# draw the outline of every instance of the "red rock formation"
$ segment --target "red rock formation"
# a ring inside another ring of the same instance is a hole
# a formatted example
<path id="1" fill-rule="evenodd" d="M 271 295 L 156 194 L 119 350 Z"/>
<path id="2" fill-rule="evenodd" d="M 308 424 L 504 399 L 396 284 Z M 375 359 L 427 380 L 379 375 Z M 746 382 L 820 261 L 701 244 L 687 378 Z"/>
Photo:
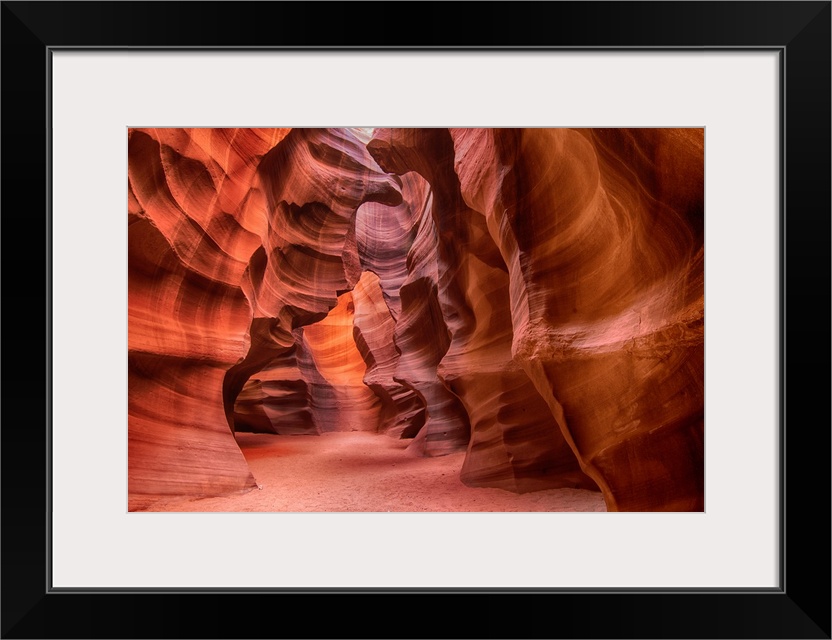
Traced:
<path id="1" fill-rule="evenodd" d="M 157 129 L 129 131 L 129 364 L 129 478 L 130 508 L 139 508 L 155 496 L 167 494 L 213 494 L 250 488 L 256 485 L 231 432 L 236 398 L 250 376 L 295 349 L 294 328 L 324 317 L 337 300 L 337 291 L 348 289 L 341 256 L 345 237 L 357 208 L 366 201 L 377 201 L 397 205 L 401 200 L 397 182 L 379 170 L 361 143 L 347 131 L 226 130 L 212 129 Z"/>
<path id="2" fill-rule="evenodd" d="M 308 377 L 302 370 L 306 365 L 308 358 L 303 352 L 303 345 L 274 353 L 266 350 L 269 356 L 264 368 L 246 382 L 234 403 L 233 423 L 235 431 L 246 431 L 287 435 L 320 433 L 319 422 L 315 419 L 312 404 L 312 393 Z"/>
<path id="3" fill-rule="evenodd" d="M 359 428 L 414 439 L 411 450 L 430 456 L 466 449 L 463 482 L 521 492 L 554 487 L 600 487 L 610 510 L 701 510 L 703 506 L 703 130 L 424 129 L 364 130 L 130 130 L 129 200 L 129 439 L 130 509 L 139 508 L 162 494 L 209 495 L 251 488 L 255 483 L 232 436 L 234 429 L 287 434 Z"/>
<path id="4" fill-rule="evenodd" d="M 227 425 L 221 400 L 224 372 L 246 353 L 250 310 L 239 284 L 250 255 L 258 247 L 263 195 L 254 178 L 259 159 L 285 135 L 287 130 L 231 129 L 138 129 L 129 131 L 128 199 L 129 237 L 129 337 L 128 380 L 129 447 L 128 464 L 130 508 L 138 508 L 158 494 L 210 494 L 251 488 L 255 483 Z"/>
<path id="5" fill-rule="evenodd" d="M 317 370 L 334 391 L 334 411 L 326 417 L 326 425 L 320 425 L 324 431 L 358 431 L 362 430 L 377 431 L 380 406 L 379 399 L 364 382 L 366 364 L 356 345 L 353 335 L 353 318 L 355 311 L 352 293 L 348 292 L 338 297 L 338 303 L 323 320 L 304 328 L 303 333 L 304 344 L 311 355 Z"/>
<path id="6" fill-rule="evenodd" d="M 595 487 L 594 483 L 584 475 L 547 406 L 521 367 L 511 359 L 512 330 L 508 291 L 509 280 L 506 267 L 481 214 L 471 210 L 463 200 L 455 170 L 452 139 L 445 130 L 377 130 L 368 147 L 385 169 L 400 172 L 411 170 L 422 172 L 432 188 L 431 198 L 413 248 L 407 285 L 401 290 L 403 299 L 417 286 L 415 298 L 420 306 L 400 319 L 397 340 L 405 365 L 415 360 L 415 355 L 430 348 L 430 354 L 422 356 L 423 379 L 440 381 L 443 385 L 423 386 L 429 392 L 441 391 L 438 407 L 455 411 L 450 415 L 471 429 L 457 430 L 468 451 L 461 479 L 474 486 L 493 486 L 518 491 L 568 486 Z M 427 340 L 423 325 L 425 316 L 434 323 L 428 334 L 442 336 L 436 341 Z M 444 434 L 446 421 L 435 432 Z M 452 404 L 444 398 L 459 399 Z M 432 434 L 426 433 L 428 445 Z"/>
<path id="7" fill-rule="evenodd" d="M 268 228 L 262 239 L 266 258 L 261 274 L 252 272 L 256 305 L 255 316 L 279 318 L 287 331 L 322 317 L 335 305 L 338 292 L 349 289 L 343 253 L 356 211 L 364 202 L 378 202 L 390 205 L 400 204 L 402 198 L 398 181 L 382 172 L 358 140 L 346 131 L 316 129 L 312 130 L 294 130 L 264 158 L 259 167 L 259 174 L 265 186 L 268 200 Z"/>
<path id="8" fill-rule="evenodd" d="M 394 206 L 402 203 L 398 182 L 380 170 L 359 140 L 347 130 L 294 130 L 265 156 L 258 167 L 258 177 L 268 199 L 262 213 L 265 221 L 261 246 L 252 254 L 242 285 L 252 303 L 251 347 L 244 360 L 229 370 L 225 380 L 224 403 L 231 407 L 251 376 L 262 380 L 261 370 L 269 368 L 275 359 L 284 359 L 301 346 L 306 347 L 297 353 L 299 372 L 298 380 L 282 380 L 295 383 L 295 410 L 311 416 L 316 429 L 326 431 L 336 429 L 338 404 L 334 389 L 317 368 L 300 328 L 325 318 L 330 309 L 336 306 L 338 293 L 351 289 L 350 279 L 358 259 L 348 240 L 354 237 L 355 212 L 365 202 L 378 202 Z M 263 399 L 267 405 L 277 406 L 279 398 Z M 302 405 L 304 392 L 307 396 L 307 406 Z"/>
<path id="9" fill-rule="evenodd" d="M 699 129 L 669 130 L 533 130 L 454 130 L 455 165 L 467 204 L 486 215 L 487 225 L 509 269 L 514 356 L 536 384 L 585 470 L 602 488 L 609 510 L 702 510 L 704 494 L 703 410 L 704 406 L 703 347 L 703 131 Z"/>
<path id="10" fill-rule="evenodd" d="M 411 389 L 395 380 L 399 357 L 395 344 L 395 322 L 392 309 L 388 306 L 391 296 L 384 295 L 379 277 L 369 271 L 364 273 L 352 292 L 355 312 L 353 319 L 355 343 L 366 365 L 366 372 L 362 381 L 375 393 L 381 403 L 378 430 L 393 436 L 411 438 L 417 435 L 425 423 L 425 407 L 419 396 Z M 394 298 L 398 302 L 398 290 Z"/>

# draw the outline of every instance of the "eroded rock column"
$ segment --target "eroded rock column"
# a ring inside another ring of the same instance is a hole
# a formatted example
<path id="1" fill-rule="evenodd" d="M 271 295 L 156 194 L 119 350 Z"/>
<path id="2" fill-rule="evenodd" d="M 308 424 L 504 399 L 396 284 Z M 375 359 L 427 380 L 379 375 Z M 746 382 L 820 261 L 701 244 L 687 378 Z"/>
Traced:
<path id="1" fill-rule="evenodd" d="M 431 186 L 429 218 L 422 223 L 409 260 L 408 286 L 402 289 L 402 300 L 410 300 L 420 313 L 404 314 L 397 329 L 397 342 L 403 354 L 402 361 L 408 362 L 417 348 L 434 350 L 423 360 L 435 366 L 443 397 L 452 392 L 459 419 L 469 425 L 462 479 L 469 485 L 501 487 L 516 492 L 566 486 L 595 488 L 594 483 L 584 475 L 543 399 L 520 365 L 513 361 L 511 349 L 513 334 L 508 291 L 509 279 L 505 263 L 486 225 L 486 218 L 465 204 L 454 167 L 455 155 L 452 139 L 446 130 L 399 130 L 378 130 L 368 148 L 387 170 L 420 172 Z M 428 328 L 421 335 L 428 345 L 418 345 L 418 325 Z"/>
<path id="2" fill-rule="evenodd" d="M 350 356 L 352 365 L 361 365 L 360 381 L 365 367 L 352 341 L 353 352 L 344 351 L 349 345 L 340 338 L 347 326 L 346 303 L 329 321 L 327 314 L 338 305 L 338 296 L 350 290 L 355 283 L 358 258 L 355 243 L 355 213 L 364 202 L 397 207 L 401 202 L 400 183 L 380 170 L 360 140 L 347 130 L 294 130 L 260 162 L 257 175 L 267 199 L 267 225 L 261 237 L 262 249 L 253 254 L 243 279 L 243 286 L 254 307 L 251 329 L 252 345 L 244 360 L 227 373 L 225 388 L 225 406 L 232 406 L 251 378 L 262 379 L 260 373 L 274 361 L 295 354 L 299 377 L 294 383 L 309 403 L 301 408 L 304 416 L 310 415 L 317 431 L 339 430 L 341 424 L 376 424 L 379 406 L 366 386 L 356 390 L 362 397 L 349 395 L 339 398 L 337 387 L 348 388 L 342 382 L 355 371 L 338 372 L 337 358 Z M 346 402 L 348 398 L 361 401 L 357 408 Z M 345 421 L 336 414 L 340 411 L 352 415 Z M 278 397 L 264 403 L 277 405 Z M 275 423 L 282 418 L 273 412 Z M 284 427 L 274 426 L 277 433 Z"/>
<path id="3" fill-rule="evenodd" d="M 128 254 L 129 337 L 128 342 L 128 467 L 129 509 L 139 508 L 160 495 L 202 495 L 250 489 L 255 482 L 229 428 L 221 402 L 224 372 L 247 352 L 251 309 L 239 283 L 250 256 L 258 246 L 265 200 L 253 177 L 260 158 L 286 135 L 286 129 L 134 129 L 129 131 Z"/>
<path id="4" fill-rule="evenodd" d="M 467 204 L 486 215 L 488 228 L 509 270 L 515 359 L 528 372 L 588 475 L 602 488 L 609 510 L 702 510 L 704 494 L 703 409 L 704 405 L 703 346 L 703 130 L 453 130 L 457 172 Z"/>

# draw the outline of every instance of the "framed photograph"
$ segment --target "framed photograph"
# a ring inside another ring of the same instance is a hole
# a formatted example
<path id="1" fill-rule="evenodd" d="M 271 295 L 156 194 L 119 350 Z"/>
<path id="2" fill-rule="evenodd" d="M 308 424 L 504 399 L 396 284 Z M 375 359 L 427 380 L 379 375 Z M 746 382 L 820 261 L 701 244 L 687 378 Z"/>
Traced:
<path id="1" fill-rule="evenodd" d="M 367 604 L 429 604 L 407 614 L 407 635 L 432 637 L 443 619 L 457 620 L 450 633 L 492 637 L 830 638 L 830 612 L 830 2 L 340 3 L 2 3 L 5 362 L 2 507 L 2 637 L 365 637 L 401 635 L 368 615 Z M 296 502 L 285 501 L 274 488 L 307 472 L 321 479 Z M 337 609 L 313 624 L 275 613 L 304 604 Z M 459 608 L 471 605 L 488 615 L 462 623 Z M 327 459 L 308 456 L 311 441 L 328 444 Z"/>

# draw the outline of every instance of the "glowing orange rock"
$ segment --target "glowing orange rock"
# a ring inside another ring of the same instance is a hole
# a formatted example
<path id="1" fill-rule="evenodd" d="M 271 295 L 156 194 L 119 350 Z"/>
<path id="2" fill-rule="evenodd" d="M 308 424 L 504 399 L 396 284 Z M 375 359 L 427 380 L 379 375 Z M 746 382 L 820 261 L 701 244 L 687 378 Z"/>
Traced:
<path id="1" fill-rule="evenodd" d="M 285 135 L 287 130 L 231 129 L 138 129 L 129 131 L 128 248 L 129 269 L 128 454 L 129 508 L 139 508 L 155 496 L 169 494 L 209 494 L 249 489 L 256 484 L 228 427 L 221 401 L 224 372 L 247 352 L 246 328 L 250 322 L 250 308 L 239 284 L 250 254 L 256 249 L 263 196 L 254 177 L 259 159 Z"/>
<path id="2" fill-rule="evenodd" d="M 703 133 L 701 129 L 378 129 L 374 131 L 335 129 L 138 129 L 129 131 L 129 508 L 140 508 L 161 495 L 211 495 L 249 489 L 256 484 L 234 439 L 235 428 L 285 435 L 357 428 L 413 438 L 412 451 L 430 456 L 466 450 L 461 479 L 468 485 L 499 487 L 519 492 L 562 486 L 600 488 L 610 510 L 702 510 L 704 502 L 704 364 Z"/>
<path id="3" fill-rule="evenodd" d="M 610 510 L 702 510 L 704 497 L 703 409 L 704 405 L 703 130 L 453 130 L 457 172 L 466 201 L 482 214 L 507 266 L 510 280 L 514 359 L 523 366 L 548 404 L 587 474 L 600 485 Z"/>

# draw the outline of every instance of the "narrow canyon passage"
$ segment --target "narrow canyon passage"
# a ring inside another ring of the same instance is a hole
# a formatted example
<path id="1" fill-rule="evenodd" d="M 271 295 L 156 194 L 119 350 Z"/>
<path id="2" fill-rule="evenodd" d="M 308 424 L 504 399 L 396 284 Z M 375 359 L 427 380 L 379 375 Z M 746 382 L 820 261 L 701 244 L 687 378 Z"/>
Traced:
<path id="1" fill-rule="evenodd" d="M 260 488 L 247 492 L 207 498 L 166 498 L 148 507 L 154 511 L 189 512 L 575 512 L 602 512 L 606 510 L 601 492 L 570 488 L 544 490 L 519 495 L 503 489 L 468 487 L 459 478 L 465 454 L 461 452 L 438 457 L 418 457 L 406 450 L 410 440 L 395 439 L 385 435 L 356 431 L 282 437 L 265 434 L 240 433 L 236 439 Z"/>
<path id="2" fill-rule="evenodd" d="M 704 503 L 704 135 L 703 129 L 150 129 L 128 130 L 129 337 L 128 342 L 128 509 L 232 511 L 703 511 Z"/>

